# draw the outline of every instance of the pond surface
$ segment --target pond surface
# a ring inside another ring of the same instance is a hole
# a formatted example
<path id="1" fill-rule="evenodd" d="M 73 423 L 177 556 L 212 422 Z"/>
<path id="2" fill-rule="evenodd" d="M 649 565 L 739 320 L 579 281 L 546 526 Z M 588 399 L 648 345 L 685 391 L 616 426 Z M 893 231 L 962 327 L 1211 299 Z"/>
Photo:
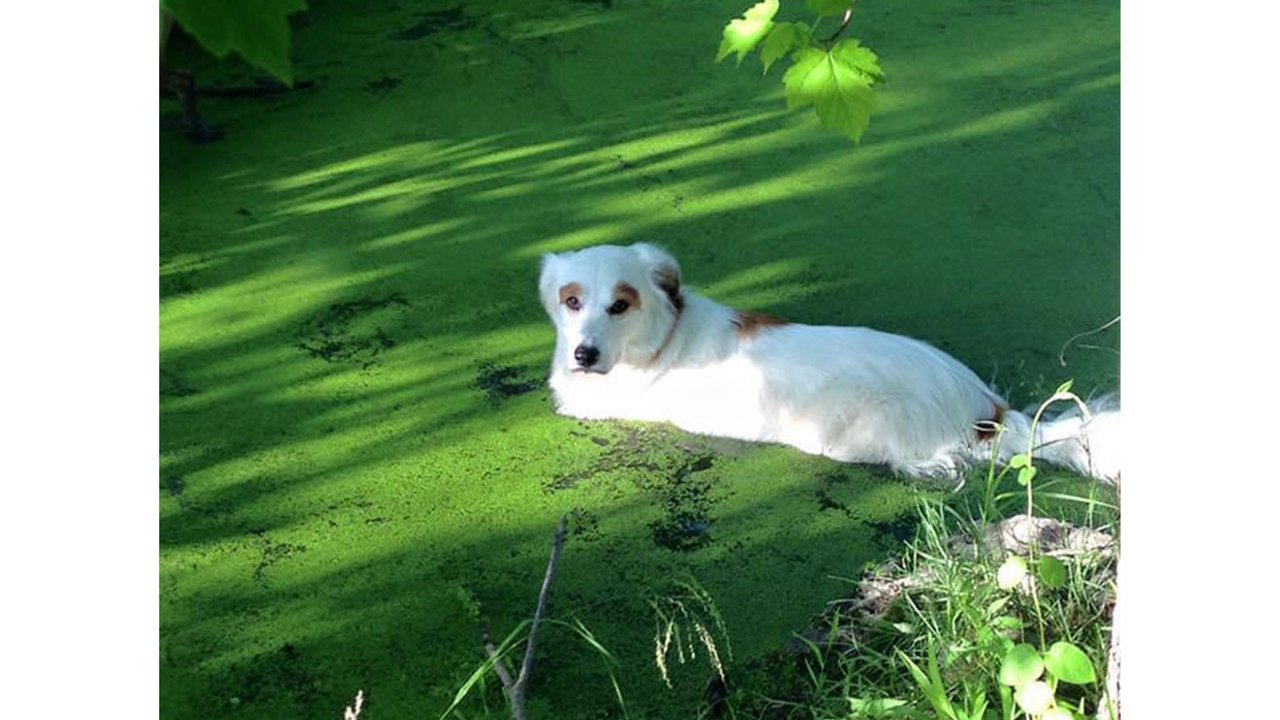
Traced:
<path id="1" fill-rule="evenodd" d="M 748 2 L 576 1 L 315 3 L 294 34 L 295 76 L 308 84 L 292 93 L 225 93 L 255 82 L 255 72 L 232 61 L 215 63 L 179 46 L 175 55 L 210 92 L 200 110 L 225 137 L 196 147 L 171 128 L 175 104 L 161 105 L 160 585 L 162 718 L 335 718 L 362 688 L 369 718 L 438 717 L 481 659 L 484 629 L 500 638 L 533 611 L 557 519 L 568 513 L 570 530 L 553 592 L 553 617 L 580 620 L 613 655 L 631 718 L 695 718 L 712 670 L 700 661 L 671 665 L 669 689 L 655 668 L 653 599 L 670 596 L 684 579 L 706 589 L 723 618 L 729 678 L 782 646 L 867 566 L 893 555 L 909 535 L 916 489 L 876 468 L 844 466 L 790 450 L 695 437 L 663 426 L 578 422 L 552 414 L 544 377 L 554 336 L 535 294 L 539 254 L 601 242 L 659 242 L 681 259 L 686 281 L 719 301 L 804 322 L 871 326 L 922 338 L 956 355 L 1021 405 L 1044 397 L 1068 377 L 1079 392 L 1116 389 L 1118 335 L 1103 335 L 1058 357 L 1066 340 L 1119 314 L 1119 4 L 1014 0 L 861 3 L 851 33 L 879 53 L 886 74 L 878 111 L 859 148 L 819 127 L 810 113 L 787 113 L 778 68 L 762 79 L 757 61 L 713 63 L 721 29 Z M 530 695 L 531 717 L 567 719 L 620 716 L 602 659 L 569 631 L 551 629 L 541 638 Z M 779 19 L 799 18 L 803 3 L 789 0 Z M 489 705 L 497 718 L 505 713 L 490 682 Z"/>

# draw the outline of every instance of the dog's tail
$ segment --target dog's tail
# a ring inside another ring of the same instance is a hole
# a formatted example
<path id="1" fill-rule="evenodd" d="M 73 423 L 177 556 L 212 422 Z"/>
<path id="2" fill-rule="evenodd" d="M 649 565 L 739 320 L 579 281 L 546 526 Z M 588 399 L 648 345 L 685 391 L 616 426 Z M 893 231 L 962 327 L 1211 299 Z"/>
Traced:
<path id="1" fill-rule="evenodd" d="M 1000 461 L 1007 462 L 1015 455 L 1025 453 L 1031 446 L 1033 459 L 1064 467 L 1108 483 L 1117 483 L 1120 475 L 1120 413 L 1118 397 L 1109 396 L 1087 402 L 1087 413 L 1075 406 L 1051 418 L 1042 417 L 1036 425 L 1034 443 L 1031 442 L 1032 416 L 1013 410 L 1006 411 L 1001 420 L 1003 430 L 998 441 Z M 985 444 L 986 459 L 990 459 L 990 444 Z"/>

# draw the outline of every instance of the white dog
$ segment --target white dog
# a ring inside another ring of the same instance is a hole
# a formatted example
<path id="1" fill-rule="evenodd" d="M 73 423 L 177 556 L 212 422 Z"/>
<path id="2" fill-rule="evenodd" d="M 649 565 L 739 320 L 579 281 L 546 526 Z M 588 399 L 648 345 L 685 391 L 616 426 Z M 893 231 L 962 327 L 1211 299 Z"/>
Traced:
<path id="1" fill-rule="evenodd" d="M 865 328 L 809 326 L 725 307 L 684 287 L 676 260 L 655 246 L 641 243 L 629 247 L 603 246 L 543 257 L 540 296 L 558 332 L 549 381 L 559 413 L 586 419 L 608 418 L 668 422 L 694 433 L 785 444 L 844 462 L 887 464 L 894 471 L 914 477 L 955 478 L 972 463 L 989 461 L 997 423 L 1004 428 L 999 444 L 1002 461 L 1027 448 L 1031 423 L 957 360 L 924 342 Z M 1118 410 L 1085 416 L 1068 413 L 1038 426 L 1036 458 L 1105 480 L 1118 479 Z"/>

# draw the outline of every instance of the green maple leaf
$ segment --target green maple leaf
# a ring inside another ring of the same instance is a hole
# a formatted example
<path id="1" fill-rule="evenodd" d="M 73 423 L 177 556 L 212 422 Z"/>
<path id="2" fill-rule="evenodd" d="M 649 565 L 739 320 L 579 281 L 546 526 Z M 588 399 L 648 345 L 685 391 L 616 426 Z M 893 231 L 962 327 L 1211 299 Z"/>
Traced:
<path id="1" fill-rule="evenodd" d="M 837 43 L 831 50 L 832 54 L 837 56 L 843 62 L 854 68 L 874 82 L 883 77 L 883 72 L 878 63 L 878 56 L 871 50 L 861 45 L 857 39 L 850 38 Z"/>
<path id="2" fill-rule="evenodd" d="M 813 104 L 821 124 L 844 135 L 857 143 L 868 126 L 875 103 L 871 85 L 883 75 L 875 54 L 860 45 L 856 39 L 843 40 L 827 52 L 811 46 L 796 52 L 794 63 L 783 76 L 789 108 L 797 108 Z"/>
<path id="3" fill-rule="evenodd" d="M 220 59 L 232 52 L 238 53 L 248 62 L 274 75 L 287 84 L 292 85 L 292 69 L 289 57 L 290 33 L 287 16 L 306 9 L 306 0 L 161 0 L 161 10 L 167 12 L 205 48 Z"/>
<path id="4" fill-rule="evenodd" d="M 774 26 L 772 19 L 779 9 L 779 0 L 763 0 L 747 10 L 742 18 L 731 20 L 723 31 L 723 39 L 716 58 L 717 63 L 732 53 L 738 53 L 737 62 L 740 64 L 745 55 L 755 48 Z"/>
<path id="5" fill-rule="evenodd" d="M 761 50 L 761 59 L 764 66 L 764 72 L 767 73 L 772 64 L 795 48 L 809 44 L 811 31 L 805 23 L 794 23 L 778 23 L 767 36 Z"/>

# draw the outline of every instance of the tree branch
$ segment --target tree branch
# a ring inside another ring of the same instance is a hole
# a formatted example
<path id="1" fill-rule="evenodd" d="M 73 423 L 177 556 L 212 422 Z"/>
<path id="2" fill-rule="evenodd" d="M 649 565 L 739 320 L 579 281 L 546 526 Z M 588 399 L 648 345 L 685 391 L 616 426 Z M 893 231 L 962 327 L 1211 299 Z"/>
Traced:
<path id="1" fill-rule="evenodd" d="M 551 585 L 553 581 L 559 557 L 561 553 L 566 535 L 567 515 L 563 515 L 553 539 L 553 545 L 528 637 L 524 659 L 515 686 L 522 706 L 532 666 L 536 643 L 537 630 L 544 615 Z"/>
<path id="2" fill-rule="evenodd" d="M 504 693 L 511 705 L 513 717 L 517 720 L 525 720 L 525 700 L 535 652 L 537 632 L 540 624 L 545 615 L 550 591 L 567 532 L 567 515 L 563 515 L 560 520 L 554 536 L 551 552 L 526 642 L 525 652 L 518 676 L 513 681 L 511 668 L 494 645 L 488 627 L 484 630 L 483 641 L 485 650 L 501 682 Z"/>
<path id="3" fill-rule="evenodd" d="M 500 680 L 505 694 L 514 706 L 515 700 L 514 692 L 515 684 L 505 659 L 499 655 L 495 646 L 493 644 L 489 630 L 487 626 L 483 636 L 484 646 L 487 654 L 494 664 L 494 669 Z"/>

